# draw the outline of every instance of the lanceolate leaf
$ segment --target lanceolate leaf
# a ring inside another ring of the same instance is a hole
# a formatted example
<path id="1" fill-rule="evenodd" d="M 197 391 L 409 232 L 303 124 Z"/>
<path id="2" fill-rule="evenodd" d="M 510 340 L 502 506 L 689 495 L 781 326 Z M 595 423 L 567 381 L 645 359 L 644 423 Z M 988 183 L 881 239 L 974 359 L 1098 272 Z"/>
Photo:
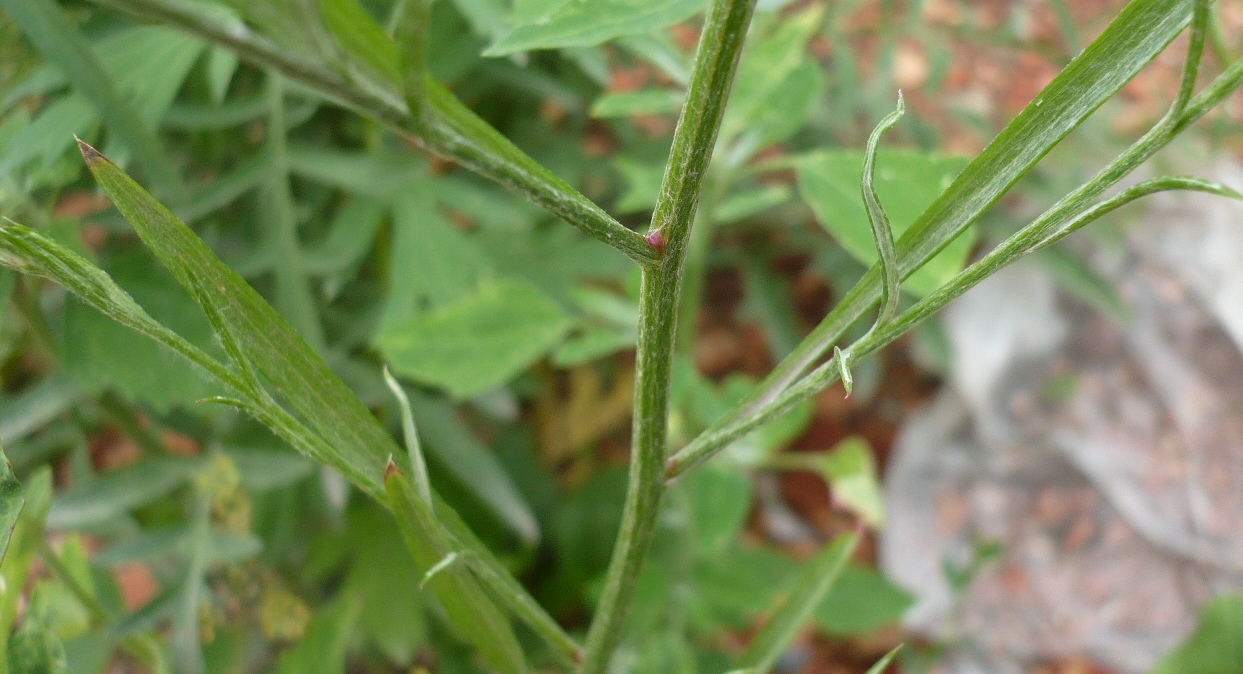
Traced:
<path id="1" fill-rule="evenodd" d="M 495 670 L 504 674 L 519 674 L 527 671 L 523 653 L 509 622 L 463 564 L 453 564 L 428 578 L 427 583 L 440 599 L 452 623 L 464 637 L 474 644 Z M 388 501 L 420 575 L 426 574 L 451 553 L 472 554 L 466 551 L 452 550 L 431 503 L 426 502 L 415 490 L 408 477 L 391 464 L 385 473 Z"/>
<path id="2" fill-rule="evenodd" d="M 382 474 L 388 457 L 403 454 L 386 430 L 324 362 L 262 297 L 226 265 L 184 224 L 113 163 L 85 143 L 82 151 L 93 174 L 109 197 L 159 259 L 204 308 L 229 350 L 230 342 L 242 351 L 243 363 L 235 363 L 240 369 L 255 367 L 310 429 L 322 439 L 327 456 L 321 457 L 371 496 L 382 498 L 383 489 L 378 477 Z"/>

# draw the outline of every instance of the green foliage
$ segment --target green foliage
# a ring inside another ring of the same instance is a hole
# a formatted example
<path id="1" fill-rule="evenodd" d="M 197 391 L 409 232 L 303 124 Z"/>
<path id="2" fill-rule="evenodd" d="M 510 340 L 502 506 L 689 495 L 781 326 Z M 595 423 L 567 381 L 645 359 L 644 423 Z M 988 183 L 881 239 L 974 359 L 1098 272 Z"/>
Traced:
<path id="1" fill-rule="evenodd" d="M 1207 601 L 1201 606 L 1198 623 L 1193 632 L 1177 647 L 1159 661 L 1149 674 L 1224 674 L 1237 671 L 1243 666 L 1243 599 L 1236 595 L 1225 595 Z"/>
<path id="2" fill-rule="evenodd" d="M 513 280 L 485 284 L 460 301 L 391 325 L 379 338 L 379 345 L 395 371 L 416 381 L 446 389 L 458 398 L 474 396 L 503 385 L 556 345 L 571 327 L 570 317 L 529 282 Z"/>
<path id="3" fill-rule="evenodd" d="M 518 5 L 514 13 L 518 22 L 485 51 L 485 55 L 498 56 L 526 50 L 592 46 L 622 36 L 649 33 L 668 25 L 685 19 L 703 8 L 704 0 L 555 0 L 526 2 Z"/>
<path id="4" fill-rule="evenodd" d="M 0 570 L 6 588 L 36 588 L 20 621 L 16 591 L 0 595 L 0 646 L 11 671 L 101 671 L 120 652 L 154 671 L 378 671 L 432 662 L 436 671 L 767 671 L 808 625 L 833 638 L 864 634 L 898 620 L 913 597 L 871 568 L 849 562 L 859 535 L 840 536 L 803 562 L 756 540 L 749 470 L 814 469 L 829 482 L 835 503 L 872 528 L 885 520 L 874 456 L 855 438 L 822 455 L 783 451 L 807 431 L 816 411 L 808 398 L 992 272 L 1143 196 L 1172 188 L 1239 197 L 1226 187 L 1180 175 L 1147 180 L 1107 198 L 1104 193 L 1243 82 L 1241 61 L 1192 97 L 1209 14 L 1202 0 L 1135 0 L 974 160 L 894 146 L 935 147 L 937 127 L 916 114 L 875 149 L 898 113 L 883 120 L 863 153 L 859 128 L 889 99 L 885 63 L 906 28 L 894 22 L 876 33 L 876 84 L 864 83 L 841 24 L 853 7 L 741 0 L 455 0 L 229 0 L 222 4 L 166 0 L 0 1 L 45 64 L 1 69 L 0 208 L 34 226 L 0 223 L 0 262 L 63 287 L 0 273 L 0 433 L 25 487 L 26 509 L 10 468 L 0 475 L 0 529 L 14 531 Z M 1095 177 L 969 266 L 966 257 L 982 240 L 972 225 L 1050 150 L 1164 49 L 1194 16 L 1187 70 L 1172 113 Z M 746 318 L 760 317 L 771 355 L 786 358 L 766 380 L 694 369 L 693 333 L 710 272 L 730 268 L 744 280 Z M 1236 607 L 1224 600 L 1207 606 L 1201 628 L 1160 670 L 1234 671 L 1213 642 L 1230 636 Z M 804 342 L 789 290 L 788 260 L 812 260 L 803 274 L 825 273 L 838 304 Z M 97 183 L 170 275 L 158 270 L 66 153 L 74 134 L 106 143 L 115 164 L 84 142 L 82 149 Z M 126 611 L 107 568 L 146 568 L 160 589 L 137 611 Z M 1099 280 L 1050 253 L 1049 260 L 1093 302 L 1119 306 Z M 630 472 L 613 464 L 631 380 L 635 382 Z M 705 9 L 699 46 L 692 51 L 664 29 Z M 565 451 L 544 446 L 566 417 L 587 436 Z M 722 651 L 725 631 L 756 634 L 738 658 Z M 961 591 L 984 563 L 982 553 L 951 579 Z M 830 237 L 811 233 L 793 185 Z M 59 552 L 44 544 L 45 527 L 70 532 Z M 90 531 L 100 546 L 88 555 L 75 530 Z M 131 164 L 167 208 L 121 169 Z M 726 447 L 728 461 L 686 473 Z M 49 459 L 67 486 L 52 494 Z M 898 278 L 914 304 L 899 313 Z M 882 303 L 872 329 L 854 326 Z M 647 237 L 629 226 L 651 213 Z M 849 334 L 855 343 L 823 360 Z"/>
<path id="5" fill-rule="evenodd" d="M 813 209 L 819 221 L 854 258 L 869 266 L 877 262 L 869 218 L 858 186 L 865 155 L 852 151 L 821 151 L 801 157 L 797 165 L 800 193 Z M 954 180 L 969 162 L 965 157 L 883 149 L 878 154 L 874 184 L 891 222 L 894 235 L 900 237 Z M 919 295 L 926 295 L 950 280 L 961 270 L 974 243 L 974 238 L 969 231 L 955 239 L 905 281 L 904 289 Z"/>

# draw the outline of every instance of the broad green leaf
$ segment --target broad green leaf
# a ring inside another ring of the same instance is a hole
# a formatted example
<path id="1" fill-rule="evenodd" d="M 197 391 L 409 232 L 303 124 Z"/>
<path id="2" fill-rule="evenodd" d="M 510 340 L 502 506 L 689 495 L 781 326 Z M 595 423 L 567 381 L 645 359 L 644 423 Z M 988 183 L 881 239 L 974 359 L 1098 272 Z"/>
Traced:
<path id="1" fill-rule="evenodd" d="M 4 558 L 15 526 L 24 504 L 24 498 L 21 487 L 13 473 L 10 463 L 4 453 L 0 445 L 0 459 L 3 463 L 0 467 L 0 563 Z"/>
<path id="2" fill-rule="evenodd" d="M 275 674 L 340 674 L 345 671 L 347 650 L 351 634 L 360 614 L 360 603 L 351 596 L 342 596 L 321 607 L 311 620 L 303 637 L 277 660 L 274 670 Z"/>
<path id="3" fill-rule="evenodd" d="M 1232 674 L 1243 670 L 1243 595 L 1227 594 L 1207 601 L 1201 607 L 1196 628 L 1180 645 L 1164 656 L 1149 674 Z"/>
<path id="4" fill-rule="evenodd" d="M 412 185 L 393 200 L 393 236 L 388 295 L 380 330 L 382 335 L 391 333 L 396 328 L 427 310 L 450 305 L 467 297 L 489 271 L 489 262 L 473 240 L 455 228 L 436 211 L 435 202 L 428 189 L 421 185 Z"/>
<path id="5" fill-rule="evenodd" d="M 717 635 L 723 627 L 748 628 L 753 626 L 757 617 L 769 610 L 780 592 L 797 574 L 798 566 L 796 561 L 770 547 L 753 547 L 735 544 L 718 556 L 697 559 L 694 590 L 690 611 L 696 630 L 706 635 Z"/>
<path id="6" fill-rule="evenodd" d="M 914 602 L 914 597 L 906 590 L 896 585 L 872 568 L 855 564 L 847 564 L 836 583 L 815 609 L 815 625 L 822 631 L 828 634 L 842 637 L 865 634 L 900 620 L 906 611 Z"/>
<path id="7" fill-rule="evenodd" d="M 501 280 L 480 286 L 473 294 L 455 303 L 393 323 L 378 338 L 377 342 L 393 370 L 415 381 L 444 388 L 460 399 L 480 394 L 504 384 L 552 348 L 570 328 L 571 320 L 564 311 L 528 282 L 515 280 Z"/>
<path id="8" fill-rule="evenodd" d="M 441 601 L 450 620 L 462 637 L 470 641 L 496 670 L 504 674 L 519 674 L 527 671 L 524 655 L 509 622 L 464 565 L 454 565 L 436 574 L 426 582 Z M 385 479 L 389 504 L 419 573 L 425 574 L 452 552 L 461 552 L 451 548 L 431 503 L 427 503 L 418 495 L 407 477 L 390 464 Z"/>
<path id="9" fill-rule="evenodd" d="M 702 555 L 718 555 L 737 537 L 751 506 L 751 485 L 746 476 L 737 470 L 712 466 L 707 466 L 687 477 L 684 481 L 691 527 L 697 543 L 697 552 Z"/>
<path id="10" fill-rule="evenodd" d="M 240 353 L 232 356 L 246 361 L 235 364 L 244 369 L 254 366 L 311 430 L 323 441 L 316 458 L 336 468 L 366 492 L 379 498 L 382 488 L 380 478 L 389 457 L 402 454 L 391 437 L 370 412 L 293 329 L 260 295 L 227 266 L 187 227 L 116 166 L 92 148 L 83 145 L 84 156 L 96 179 L 155 255 L 204 308 L 218 333 Z"/>
<path id="11" fill-rule="evenodd" d="M 96 390 L 114 388 L 165 413 L 175 405 L 189 405 L 208 396 L 223 392 L 202 371 L 162 346 L 148 340 L 77 299 L 67 301 L 63 314 L 63 356 L 65 369 L 86 386 Z M 123 254 L 110 265 L 110 276 L 158 321 L 205 350 L 213 350 L 211 325 L 190 296 L 143 250 Z M 145 367 L 135 367 L 134 363 L 143 363 Z"/>
<path id="12" fill-rule="evenodd" d="M 44 543 L 44 523 L 52 495 L 52 481 L 50 468 L 43 467 L 25 479 L 23 486 L 25 501 L 9 540 L 9 547 L 0 565 L 0 578 L 6 588 L 25 588 L 32 561 L 39 553 Z M 0 635 L 10 635 L 16 620 L 19 606 L 24 600 L 24 592 L 0 592 Z M 8 638 L 0 638 L 0 661 L 7 661 Z"/>
<path id="13" fill-rule="evenodd" d="M 502 36 L 485 51 L 486 56 L 499 56 L 527 50 L 593 46 L 618 37 L 652 32 L 688 18 L 701 10 L 704 4 L 704 0 L 569 0 L 556 7 L 551 13 L 514 27 Z"/>
<path id="14" fill-rule="evenodd" d="M 171 558 L 185 559 L 194 543 L 192 537 L 194 533 L 190 526 L 146 531 L 134 537 L 112 545 L 96 554 L 92 559 L 93 564 L 111 566 L 127 564 L 139 561 L 149 562 Z M 256 555 L 262 550 L 262 540 L 252 535 L 243 536 L 222 530 L 212 530 L 206 543 L 206 565 L 239 563 Z"/>
<path id="15" fill-rule="evenodd" d="M 858 534 L 843 534 L 826 545 L 809 561 L 786 591 L 784 600 L 774 609 L 768 621 L 747 647 L 739 661 L 740 668 L 751 668 L 758 674 L 767 673 L 811 618 L 816 608 L 835 584 L 858 543 Z"/>
<path id="16" fill-rule="evenodd" d="M 856 151 L 819 151 L 802 157 L 797 165 L 799 191 L 812 208 L 820 222 L 851 255 L 866 265 L 876 263 L 877 255 L 860 187 L 864 154 Z M 878 154 L 874 185 L 891 223 L 895 237 L 900 236 L 954 179 L 968 162 L 965 157 L 904 151 L 883 151 Z M 956 239 L 903 284 L 905 289 L 921 296 L 931 292 L 949 280 L 962 269 L 974 239 L 966 234 Z"/>
<path id="17" fill-rule="evenodd" d="M 26 612 L 21 626 L 8 640 L 7 662 L 9 671 L 13 674 L 68 674 L 69 670 L 63 644 L 50 625 L 47 606 L 41 601 L 35 601 Z"/>
<path id="18" fill-rule="evenodd" d="M 872 528 L 880 528 L 884 521 L 884 506 L 875 459 L 871 448 L 865 440 L 859 437 L 851 437 L 841 442 L 817 462 L 822 475 L 831 488 L 834 501 L 854 512 Z"/>
<path id="19" fill-rule="evenodd" d="M 653 114 L 671 112 L 679 108 L 685 96 L 684 92 L 670 89 L 647 89 L 631 92 L 607 93 L 594 100 L 590 110 L 591 116 L 598 118 L 624 117 L 641 114 Z"/>

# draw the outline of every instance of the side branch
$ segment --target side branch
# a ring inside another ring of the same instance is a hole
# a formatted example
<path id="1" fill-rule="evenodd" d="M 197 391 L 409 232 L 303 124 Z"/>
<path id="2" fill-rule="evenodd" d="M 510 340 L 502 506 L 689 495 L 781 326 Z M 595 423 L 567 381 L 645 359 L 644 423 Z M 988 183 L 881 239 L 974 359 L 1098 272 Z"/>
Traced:
<path id="1" fill-rule="evenodd" d="M 447 89 L 430 79 L 426 80 L 426 115 L 432 122 L 413 116 L 402 93 L 394 82 L 381 89 L 362 89 L 318 63 L 308 62 L 271 42 L 239 21 L 223 20 L 218 16 L 195 10 L 192 5 L 171 3 L 165 0 L 91 0 L 96 4 L 125 12 L 139 18 L 176 26 L 205 39 L 232 48 L 244 59 L 263 68 L 271 68 L 292 79 L 309 86 L 328 99 L 382 122 L 395 132 L 508 188 L 593 237 L 603 240 L 646 268 L 662 258 L 659 250 L 523 152 L 458 101 Z"/>

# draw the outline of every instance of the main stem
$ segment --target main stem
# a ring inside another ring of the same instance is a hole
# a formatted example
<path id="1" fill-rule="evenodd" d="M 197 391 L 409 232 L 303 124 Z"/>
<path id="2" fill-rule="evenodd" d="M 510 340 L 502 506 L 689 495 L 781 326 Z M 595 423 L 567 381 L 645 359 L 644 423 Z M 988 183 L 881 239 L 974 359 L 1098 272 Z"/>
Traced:
<path id="1" fill-rule="evenodd" d="M 665 486 L 671 365 L 676 333 L 682 270 L 703 181 L 708 167 L 741 50 L 756 0 L 713 0 L 706 16 L 688 94 L 677 127 L 648 239 L 665 251 L 660 261 L 643 269 L 635 390 L 635 409 L 628 490 L 621 527 L 615 546 L 601 599 L 589 631 L 582 674 L 602 674 L 621 637 L 623 624 L 644 559 L 647 555 L 658 518 Z"/>

